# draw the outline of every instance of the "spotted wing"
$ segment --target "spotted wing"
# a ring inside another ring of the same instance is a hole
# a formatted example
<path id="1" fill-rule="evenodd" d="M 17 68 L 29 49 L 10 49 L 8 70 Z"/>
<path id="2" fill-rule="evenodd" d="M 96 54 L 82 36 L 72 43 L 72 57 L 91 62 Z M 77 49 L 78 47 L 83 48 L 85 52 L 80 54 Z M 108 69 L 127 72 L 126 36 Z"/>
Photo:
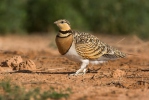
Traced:
<path id="1" fill-rule="evenodd" d="M 120 58 L 125 57 L 125 54 L 116 49 L 115 49 L 108 45 L 102 42 L 96 37 L 93 35 L 87 33 L 83 33 L 75 32 L 75 36 L 74 37 L 76 50 L 79 55 L 85 59 L 95 60 L 96 58 L 97 60 L 101 57 L 107 60 L 112 59 Z"/>

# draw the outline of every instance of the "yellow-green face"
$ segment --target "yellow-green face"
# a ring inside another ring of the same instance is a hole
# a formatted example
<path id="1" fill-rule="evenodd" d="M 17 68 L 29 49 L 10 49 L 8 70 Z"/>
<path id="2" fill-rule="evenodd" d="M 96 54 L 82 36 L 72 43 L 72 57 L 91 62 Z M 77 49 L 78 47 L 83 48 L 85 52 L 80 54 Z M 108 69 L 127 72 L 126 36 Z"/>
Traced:
<path id="1" fill-rule="evenodd" d="M 62 20 L 55 21 L 54 24 L 56 24 L 59 28 L 61 31 L 67 31 L 71 29 L 70 27 L 70 23 L 66 20 L 62 19 Z"/>

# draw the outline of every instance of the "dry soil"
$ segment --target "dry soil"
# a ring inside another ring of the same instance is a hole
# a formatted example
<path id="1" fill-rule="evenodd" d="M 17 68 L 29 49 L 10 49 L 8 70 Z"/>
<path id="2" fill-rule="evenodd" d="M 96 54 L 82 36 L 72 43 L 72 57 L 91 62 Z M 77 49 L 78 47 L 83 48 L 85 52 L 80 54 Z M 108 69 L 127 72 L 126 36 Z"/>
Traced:
<path id="1" fill-rule="evenodd" d="M 29 35 L 31 36 L 0 36 L 0 80 L 11 79 L 11 82 L 13 82 L 28 89 L 31 89 L 36 87 L 40 87 L 43 91 L 53 87 L 57 90 L 65 90 L 68 88 L 70 88 L 72 92 L 67 100 L 149 100 L 149 42 L 145 42 L 135 36 L 106 36 L 100 35 L 98 36 L 100 39 L 108 44 L 113 46 L 128 54 L 126 58 L 108 62 L 103 64 L 95 65 L 88 65 L 88 71 L 85 75 L 71 76 L 68 74 L 74 73 L 80 66 L 80 64 L 69 60 L 59 54 L 56 47 L 54 40 L 55 36 L 51 35 L 41 36 Z"/>

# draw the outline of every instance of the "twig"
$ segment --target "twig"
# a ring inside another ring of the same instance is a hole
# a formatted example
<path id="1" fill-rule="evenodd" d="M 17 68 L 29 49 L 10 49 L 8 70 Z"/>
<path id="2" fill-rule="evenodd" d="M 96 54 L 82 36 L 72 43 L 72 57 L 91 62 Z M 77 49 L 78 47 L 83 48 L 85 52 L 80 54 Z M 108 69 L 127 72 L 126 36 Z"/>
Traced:
<path id="1" fill-rule="evenodd" d="M 119 41 L 115 44 L 117 44 L 121 42 L 125 39 L 125 37 L 123 38 Z"/>

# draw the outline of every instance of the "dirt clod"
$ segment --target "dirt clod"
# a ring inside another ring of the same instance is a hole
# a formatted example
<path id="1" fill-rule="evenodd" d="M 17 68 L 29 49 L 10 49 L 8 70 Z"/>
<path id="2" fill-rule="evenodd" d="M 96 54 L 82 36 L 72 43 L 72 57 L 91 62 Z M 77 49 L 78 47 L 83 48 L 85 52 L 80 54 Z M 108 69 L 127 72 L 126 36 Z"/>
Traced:
<path id="1" fill-rule="evenodd" d="M 14 56 L 10 58 L 5 60 L 2 62 L 1 61 L 1 65 L 0 63 L 1 67 L 8 67 L 14 69 L 12 70 L 16 70 L 20 63 L 24 61 L 22 60 L 21 56 Z"/>
<path id="2" fill-rule="evenodd" d="M 26 61 L 19 64 L 19 70 L 36 70 L 36 66 L 34 62 L 33 61 L 29 59 L 29 60 Z"/>
<path id="3" fill-rule="evenodd" d="M 1 61 L 0 67 L 1 65 L 0 69 L 1 67 L 0 71 L 3 71 L 5 69 L 3 68 L 8 69 L 7 67 L 9 67 L 9 69 L 20 71 L 21 70 L 36 70 L 36 66 L 34 62 L 31 60 L 30 59 L 24 62 L 23 61 L 22 57 L 20 56 L 14 56 L 10 58 L 5 60 L 2 62 Z"/>
<path id="4" fill-rule="evenodd" d="M 125 71 L 119 70 L 121 69 L 116 69 L 113 73 L 113 78 L 119 79 L 125 76 L 126 75 Z"/>

